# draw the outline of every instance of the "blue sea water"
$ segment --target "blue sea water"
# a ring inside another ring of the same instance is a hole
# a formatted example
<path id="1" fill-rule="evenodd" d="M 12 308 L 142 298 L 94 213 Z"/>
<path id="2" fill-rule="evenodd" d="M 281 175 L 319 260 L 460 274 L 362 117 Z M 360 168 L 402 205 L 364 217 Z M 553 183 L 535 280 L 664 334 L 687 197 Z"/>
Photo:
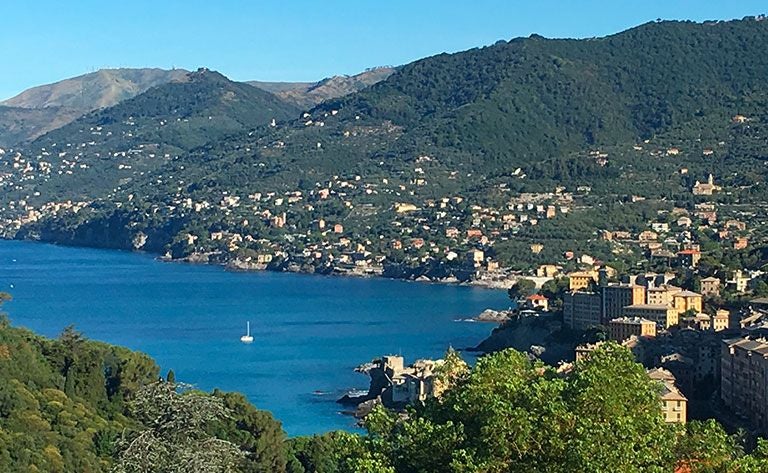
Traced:
<path id="1" fill-rule="evenodd" d="M 291 436 L 354 428 L 354 419 L 340 413 L 341 406 L 334 401 L 351 388 L 367 389 L 367 378 L 352 369 L 383 354 L 403 354 L 408 362 L 420 357 L 440 357 L 448 346 L 462 348 L 475 345 L 491 332 L 492 325 L 455 321 L 475 315 L 485 308 L 506 308 L 509 302 L 504 291 L 388 280 L 333 277 L 264 272 L 235 273 L 214 266 L 162 263 L 147 255 L 127 252 L 63 247 L 29 242 L 0 241 L 0 291 L 10 292 L 15 298 L 4 307 L 14 325 L 26 327 L 46 336 L 57 336 L 66 325 L 73 324 L 89 338 L 138 349 L 154 357 L 165 372 L 173 368 L 177 379 L 208 391 L 214 388 L 243 392 L 257 407 L 271 411 Z M 239 341 L 249 320 L 254 341 L 250 346 Z"/>

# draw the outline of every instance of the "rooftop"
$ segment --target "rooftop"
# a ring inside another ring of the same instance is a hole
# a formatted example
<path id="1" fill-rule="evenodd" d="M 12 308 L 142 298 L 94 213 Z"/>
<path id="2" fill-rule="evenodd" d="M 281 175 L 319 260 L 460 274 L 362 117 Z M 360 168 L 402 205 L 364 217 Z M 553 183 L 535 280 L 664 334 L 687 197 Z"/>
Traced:
<path id="1" fill-rule="evenodd" d="M 639 317 L 628 317 L 620 317 L 612 319 L 609 323 L 613 323 L 632 324 L 639 325 L 644 323 L 653 324 L 655 325 L 655 322 L 645 318 Z"/>
<path id="2" fill-rule="evenodd" d="M 625 306 L 624 309 L 635 309 L 656 310 L 667 310 L 671 308 L 667 305 L 661 304 L 632 304 L 634 305 Z"/>

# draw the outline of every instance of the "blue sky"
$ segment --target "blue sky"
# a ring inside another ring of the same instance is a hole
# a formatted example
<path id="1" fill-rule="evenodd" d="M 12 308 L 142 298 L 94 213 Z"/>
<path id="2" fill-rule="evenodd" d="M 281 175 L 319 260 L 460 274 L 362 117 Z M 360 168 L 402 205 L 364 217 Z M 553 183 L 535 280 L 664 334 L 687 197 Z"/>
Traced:
<path id="1" fill-rule="evenodd" d="M 7 98 L 27 88 L 107 67 L 178 67 L 192 69 L 203 66 L 220 71 L 234 80 L 310 81 L 336 74 L 351 74 L 376 65 L 397 65 L 442 52 L 453 52 L 534 33 L 549 37 L 592 37 L 614 33 L 657 18 L 697 20 L 738 18 L 768 12 L 765 1 L 741 0 L 573 0 L 313 0 L 183 0 L 125 1 L 59 0 L 1 0 L 0 5 L 0 99 Z"/>

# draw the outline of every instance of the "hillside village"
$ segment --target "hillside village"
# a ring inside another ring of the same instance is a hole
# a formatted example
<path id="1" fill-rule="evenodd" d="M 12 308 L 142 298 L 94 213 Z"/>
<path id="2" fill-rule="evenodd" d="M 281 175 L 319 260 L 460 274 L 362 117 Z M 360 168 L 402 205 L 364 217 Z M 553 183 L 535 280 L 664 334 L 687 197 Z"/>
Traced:
<path id="1" fill-rule="evenodd" d="M 470 284 L 508 289 L 521 299 L 519 309 L 490 314 L 490 321 L 541 319 L 572 333 L 593 338 L 575 352 L 576 359 L 587 355 L 604 337 L 626 345 L 665 387 L 671 403 L 692 402 L 688 411 L 669 410 L 670 421 L 684 421 L 688 412 L 696 416 L 744 412 L 737 402 L 753 371 L 731 361 L 744 350 L 763 350 L 766 310 L 760 303 L 768 294 L 768 202 L 765 198 L 763 147 L 766 121 L 758 102 L 735 114 L 716 113 L 638 141 L 572 148 L 563 145 L 554 156 L 513 160 L 510 167 L 486 160 L 496 147 L 468 151 L 462 146 L 407 144 L 413 126 L 359 106 L 367 91 L 299 112 L 295 104 L 282 104 L 278 98 L 202 68 L 182 83 L 163 85 L 108 109 L 98 110 L 29 144 L 0 150 L 0 232 L 3 237 L 150 252 L 166 260 L 222 264 L 234 270 L 266 270 L 396 278 L 423 281 Z M 413 369 L 425 379 L 408 381 L 422 398 L 433 370 Z M 189 99 L 190 90 L 206 99 L 204 108 Z M 390 78 L 409 81 L 408 67 Z M 721 385 L 718 403 L 708 402 Z M 483 54 L 508 54 L 499 48 Z"/>
<path id="2" fill-rule="evenodd" d="M 447 186 L 432 184 L 433 180 L 471 181 L 437 165 L 431 156 L 416 158 L 413 168 L 386 176 L 335 175 L 326 180 L 285 190 L 273 184 L 260 190 L 254 182 L 243 188 L 200 190 L 162 170 L 153 160 L 176 161 L 170 154 L 157 155 L 151 144 L 110 152 L 109 162 L 123 184 L 143 177 L 159 188 L 176 188 L 161 200 L 118 185 L 106 199 L 50 201 L 38 188 L 45 182 L 77 182 L 80 174 L 88 175 L 93 167 L 103 166 L 100 153 L 88 151 L 96 140 L 43 147 L 33 158 L 14 150 L 3 150 L 0 186 L 10 198 L 0 208 L 0 230 L 6 238 L 19 237 L 67 242 L 56 226 L 69 227 L 71 243 L 78 243 L 77 225 L 105 211 L 123 215 L 114 240 L 80 243 L 151 251 L 169 259 L 225 263 L 237 269 L 261 269 L 385 276 L 510 287 L 519 277 L 536 277 L 539 284 L 561 273 L 605 264 L 652 269 L 695 266 L 702 257 L 711 273 L 712 251 L 733 255 L 721 278 L 734 282 L 743 293 L 750 281 L 763 282 L 761 268 L 734 266 L 735 260 L 766 244 L 766 202 L 740 203 L 732 197 L 745 191 L 716 184 L 716 176 L 688 185 L 689 203 L 683 207 L 653 195 L 601 196 L 585 185 L 570 189 L 561 185 L 544 192 L 514 192 L 516 181 L 530 180 L 523 169 L 516 169 L 505 182 L 491 183 L 482 192 L 438 194 Z M 618 199 L 617 219 L 628 217 L 614 228 L 609 219 L 581 234 L 583 240 L 564 242 L 585 217 L 613 199 Z M 680 152 L 679 148 L 667 148 L 663 156 L 651 144 L 635 145 L 633 152 L 666 161 Z M 163 232 L 163 240 L 158 241 L 156 226 L 170 226 L 176 233 Z M 685 185 L 688 168 L 679 168 L 680 185 Z M 606 160 L 607 153 L 590 153 L 588 159 Z M 97 136 L 103 131 L 97 126 L 89 134 Z"/>
<path id="3" fill-rule="evenodd" d="M 727 424 L 746 426 L 765 433 L 767 412 L 753 419 L 745 413 L 762 409 L 747 398 L 750 384 L 763 365 L 738 361 L 766 348 L 768 277 L 766 273 L 766 201 L 751 194 L 751 188 L 729 185 L 713 173 L 695 180 L 686 161 L 674 162 L 687 153 L 682 144 L 644 142 L 622 151 L 584 153 L 583 158 L 600 167 L 611 167 L 613 159 L 626 160 L 621 153 L 665 163 L 682 194 L 673 201 L 641 190 L 629 195 L 606 194 L 588 185 L 535 190 L 528 170 L 515 168 L 506 179 L 491 180 L 473 192 L 461 191 L 473 177 L 442 166 L 437 158 L 421 155 L 407 168 L 387 173 L 336 175 L 315 183 L 289 187 L 266 181 L 261 189 L 255 181 L 243 187 L 200 189 L 172 176 L 158 159 L 184 170 L 178 159 L 148 144 L 111 152 L 109 161 L 123 177 L 106 199 L 52 201 L 35 188 L 38 182 L 66 182 L 101 165 L 101 154 L 89 151 L 104 129 L 90 129 L 91 141 L 42 148 L 33 158 L 17 150 L 3 150 L 1 187 L 19 198 L 6 201 L 0 209 L 0 228 L 4 236 L 150 251 L 166 259 L 225 264 L 235 270 L 271 270 L 401 278 L 513 288 L 530 280 L 535 291 L 526 293 L 519 310 L 503 316 L 553 319 L 573 333 L 603 333 L 603 337 L 626 345 L 664 387 L 664 413 L 669 423 L 714 416 Z M 414 370 L 395 383 L 412 400 L 431 396 L 432 370 Z M 109 240 L 94 240 L 94 235 L 78 233 L 92 219 L 106 216 L 117 225 Z M 147 178 L 159 189 L 176 189 L 159 200 L 143 187 L 130 187 L 131 179 Z M 599 340 L 576 348 L 577 361 L 601 344 Z M 568 241 L 575 228 L 596 224 Z M 731 126 L 742 126 L 749 119 L 736 115 Z M 710 156 L 715 152 L 701 144 L 701 156 Z M 263 169 L 274 164 L 265 159 L 256 166 Z M 453 180 L 457 191 L 444 193 Z M 559 368 L 567 374 L 568 362 Z"/>

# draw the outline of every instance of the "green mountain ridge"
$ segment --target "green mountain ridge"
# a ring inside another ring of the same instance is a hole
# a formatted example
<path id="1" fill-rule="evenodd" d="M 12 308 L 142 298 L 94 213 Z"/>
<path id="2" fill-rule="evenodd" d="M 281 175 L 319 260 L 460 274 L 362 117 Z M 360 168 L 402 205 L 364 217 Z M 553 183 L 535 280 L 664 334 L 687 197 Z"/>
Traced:
<path id="1" fill-rule="evenodd" d="M 109 192 L 123 179 L 132 180 L 135 174 L 159 167 L 167 160 L 204 144 L 276 120 L 284 120 L 298 115 L 298 110 L 269 93 L 243 83 L 232 82 L 217 72 L 201 69 L 178 80 L 154 87 L 144 93 L 107 108 L 94 111 L 62 127 L 47 133 L 30 144 L 30 148 L 56 150 L 60 159 L 75 159 L 86 168 L 77 174 L 80 180 L 75 186 L 65 177 L 53 176 L 45 185 L 51 191 L 67 198 L 95 198 L 102 192 Z"/>
<path id="2" fill-rule="evenodd" d="M 7 100 L 0 102 L 0 146 L 13 146 L 36 139 L 43 134 L 63 126 L 90 111 L 111 107 L 147 91 L 153 87 L 177 81 L 184 81 L 189 71 L 182 69 L 167 70 L 156 68 L 122 68 L 118 69 L 104 69 L 52 83 L 30 88 Z M 247 81 L 248 84 L 276 95 L 290 104 L 302 108 L 310 108 L 327 99 L 339 97 L 362 89 L 387 77 L 395 69 L 387 67 L 371 69 L 352 76 L 336 76 L 316 82 L 299 83 Z"/>
<path id="3" fill-rule="evenodd" d="M 85 212 L 42 219 L 24 227 L 18 236 L 72 244 L 130 248 L 139 232 L 148 238 L 145 249 L 182 258 L 198 252 L 216 254 L 219 262 L 260 250 L 278 251 L 283 243 L 299 253 L 339 251 L 312 226 L 320 220 L 344 222 L 348 231 L 389 264 L 403 261 L 403 253 L 388 247 L 391 240 L 421 238 L 463 252 L 475 243 L 445 239 L 445 231 L 454 226 L 463 232 L 472 228 L 471 205 L 503 209 L 511 196 L 525 192 L 551 192 L 557 186 L 594 189 L 581 206 L 611 205 L 616 215 L 635 211 L 622 222 L 612 217 L 601 220 L 582 211 L 578 222 L 555 221 L 501 231 L 483 247 L 487 253 L 514 267 L 558 260 L 565 250 L 580 250 L 610 261 L 616 257 L 607 244 L 596 241 L 597 232 L 610 224 L 639 230 L 656 211 L 668 211 L 673 199 L 690 204 L 690 186 L 712 173 L 748 199 L 757 199 L 766 182 L 765 155 L 768 91 L 768 22 L 757 19 L 713 23 L 653 22 L 611 36 L 585 40 L 521 38 L 455 54 L 441 54 L 400 67 L 386 79 L 350 95 L 326 101 L 299 116 L 295 107 L 276 119 L 274 126 L 258 120 L 219 130 L 204 128 L 210 104 L 202 103 L 195 134 L 162 129 L 150 121 L 137 121 L 129 133 L 142 137 L 131 143 L 164 147 L 159 161 L 138 152 L 126 157 L 123 139 L 90 141 L 89 128 L 64 128 L 42 137 L 21 153 L 33 160 L 82 136 L 78 161 L 88 171 L 23 181 L 6 197 L 37 205 L 66 198 L 95 202 Z M 420 214 L 404 223 L 393 209 L 398 202 L 413 202 L 419 208 L 456 195 L 465 200 L 448 219 Z M 249 199 L 257 194 L 288 195 L 303 194 L 296 205 L 272 204 L 227 208 L 222 198 Z M 227 246 L 208 237 L 222 230 L 266 241 L 230 254 Z M 116 126 L 119 108 L 92 114 L 88 126 Z M 152 90 L 125 103 L 142 104 L 135 109 L 165 107 Z M 630 194 L 659 200 L 656 204 L 623 206 Z M 338 198 L 332 201 L 316 197 L 321 187 L 335 187 Z M 284 229 L 269 222 L 271 216 L 286 211 L 289 223 Z M 530 256 L 529 244 L 542 241 L 546 249 L 537 257 Z M 446 278 L 453 271 L 441 265 L 433 274 Z M 301 244 L 285 240 L 285 232 L 301 236 Z M 428 263 L 444 256 L 412 256 Z M 667 160 L 667 148 L 683 149 Z M 298 268 L 311 258 L 299 257 Z"/>

